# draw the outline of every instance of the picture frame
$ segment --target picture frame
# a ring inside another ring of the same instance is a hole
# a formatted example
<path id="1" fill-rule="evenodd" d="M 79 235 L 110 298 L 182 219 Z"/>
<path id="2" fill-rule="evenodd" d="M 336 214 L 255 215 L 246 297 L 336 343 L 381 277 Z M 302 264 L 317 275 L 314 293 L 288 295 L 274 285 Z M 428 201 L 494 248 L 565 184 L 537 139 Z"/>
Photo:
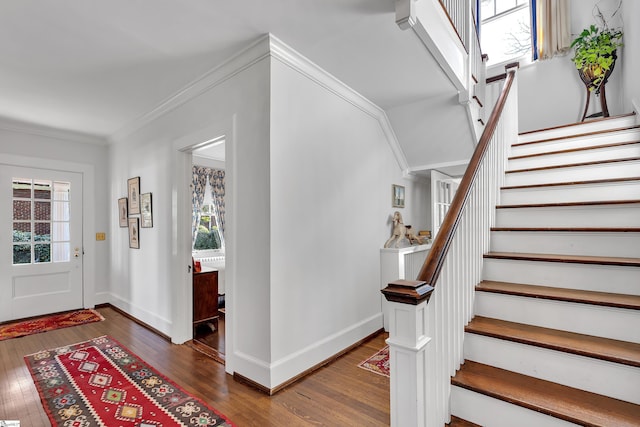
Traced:
<path id="1" fill-rule="evenodd" d="M 141 213 L 141 219 L 140 228 L 149 228 L 153 227 L 152 206 L 152 193 L 145 193 L 140 195 Z"/>
<path id="2" fill-rule="evenodd" d="M 139 217 L 128 218 L 129 242 L 129 247 L 135 249 L 140 249 L 139 236 Z"/>
<path id="3" fill-rule="evenodd" d="M 119 226 L 122 227 L 128 227 L 128 220 L 127 222 L 128 214 L 128 199 L 125 197 L 118 199 L 118 206 Z"/>
<path id="4" fill-rule="evenodd" d="M 128 214 L 133 215 L 140 214 L 140 177 L 135 177 L 127 180 L 128 196 Z"/>
<path id="5" fill-rule="evenodd" d="M 400 185 L 392 184 L 392 207 L 397 208 L 405 208 L 405 187 Z"/>

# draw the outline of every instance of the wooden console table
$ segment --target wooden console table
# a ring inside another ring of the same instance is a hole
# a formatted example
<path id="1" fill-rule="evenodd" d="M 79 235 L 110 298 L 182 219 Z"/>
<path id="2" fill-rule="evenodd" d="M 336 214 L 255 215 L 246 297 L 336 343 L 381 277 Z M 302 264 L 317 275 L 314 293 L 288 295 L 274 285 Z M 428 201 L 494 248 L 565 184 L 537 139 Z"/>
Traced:
<path id="1" fill-rule="evenodd" d="M 198 324 L 205 323 L 211 323 L 216 330 L 218 326 L 218 270 L 209 270 L 203 269 L 203 271 L 197 273 L 193 273 L 193 325 L 194 329 Z"/>

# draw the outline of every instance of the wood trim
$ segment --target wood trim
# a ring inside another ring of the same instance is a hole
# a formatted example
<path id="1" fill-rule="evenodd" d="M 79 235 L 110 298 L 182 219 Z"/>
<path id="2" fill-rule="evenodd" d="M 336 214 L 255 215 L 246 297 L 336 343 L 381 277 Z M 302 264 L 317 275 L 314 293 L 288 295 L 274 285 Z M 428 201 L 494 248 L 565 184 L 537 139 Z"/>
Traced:
<path id="1" fill-rule="evenodd" d="M 529 158 L 545 156 L 547 155 L 564 154 L 598 149 L 619 147 L 629 145 L 639 144 L 640 140 L 635 141 L 629 141 L 614 143 L 591 146 L 580 147 L 560 150 L 543 152 L 517 156 L 513 156 L 508 158 L 508 160 L 513 160 Z"/>
<path id="2" fill-rule="evenodd" d="M 503 88 L 476 148 L 440 229 L 434 241 L 417 279 L 433 287 L 437 281 L 462 215 L 463 209 L 470 195 L 471 190 L 481 165 L 499 121 L 515 78 L 515 69 L 507 70 L 507 78 Z"/>
<path id="3" fill-rule="evenodd" d="M 478 84 L 478 80 L 476 76 L 473 74 L 472 73 L 471 77 L 475 84 Z"/>
<path id="4" fill-rule="evenodd" d="M 451 420 L 446 426 L 451 427 L 483 427 L 479 425 L 460 418 L 452 415 Z"/>
<path id="5" fill-rule="evenodd" d="M 498 81 L 506 79 L 507 75 L 506 73 L 503 73 L 498 75 L 490 77 L 486 79 L 486 84 L 490 84 Z"/>
<path id="6" fill-rule="evenodd" d="M 473 391 L 510 403 L 580 425 L 589 426 L 632 426 L 637 425 L 638 405 L 620 400 L 547 381 L 506 370 L 471 361 L 466 361 L 452 380 L 451 384 Z"/>
<path id="7" fill-rule="evenodd" d="M 484 259 L 501 259 L 514 260 L 533 261 L 577 264 L 600 265 L 622 266 L 633 267 L 640 267 L 640 258 L 609 257 L 601 256 L 568 255 L 550 254 L 518 253 L 496 252 L 490 252 L 483 255 Z"/>
<path id="8" fill-rule="evenodd" d="M 590 123 L 597 122 L 614 119 L 627 117 L 632 116 L 636 114 L 634 111 L 630 113 L 613 116 L 607 117 L 601 117 L 596 119 L 590 120 L 587 122 L 579 122 L 567 124 L 546 128 L 528 131 L 522 132 L 518 135 L 524 135 L 552 130 L 556 130 L 571 127 L 578 126 Z"/>
<path id="9" fill-rule="evenodd" d="M 640 200 L 612 200 L 610 201 L 593 201 L 573 202 L 551 203 L 525 204 L 504 205 L 500 205 L 496 206 L 496 209 L 530 208 L 562 207 L 590 206 L 613 205 L 640 204 Z"/>
<path id="10" fill-rule="evenodd" d="M 607 129 L 602 130 L 569 135 L 549 138 L 525 142 L 520 143 L 512 144 L 512 147 L 519 147 L 533 144 L 549 142 L 557 141 L 565 139 L 569 139 L 585 137 L 605 134 L 617 132 L 621 131 L 638 130 L 640 129 L 640 125 L 633 125 L 619 128 Z"/>
<path id="11" fill-rule="evenodd" d="M 432 293 L 434 288 L 425 282 L 423 281 L 413 281 L 400 279 L 393 282 L 389 283 L 387 287 L 381 291 L 387 300 L 400 303 L 415 305 L 425 301 L 428 302 Z"/>
<path id="12" fill-rule="evenodd" d="M 171 342 L 171 337 L 165 334 L 144 322 L 124 311 L 118 307 L 110 303 L 100 304 L 96 305 L 96 308 L 103 308 L 107 307 L 112 309 L 127 318 L 152 332 L 166 340 L 166 341 Z"/>
<path id="13" fill-rule="evenodd" d="M 480 100 L 475 94 L 473 97 L 473 98 L 481 108 L 483 108 L 483 104 Z"/>
<path id="14" fill-rule="evenodd" d="M 544 228 L 532 227 L 492 227 L 490 231 L 499 231 L 514 232 L 524 231 L 545 232 L 640 232 L 640 228 L 635 228 L 631 227 L 627 228 L 601 227 L 595 227 L 591 228 L 587 227 L 577 227 L 573 228 L 567 227 L 548 227 Z"/>
<path id="15" fill-rule="evenodd" d="M 518 189 L 539 188 L 552 187 L 563 186 L 584 185 L 595 184 L 618 183 L 623 182 L 640 181 L 640 177 L 629 177 L 627 178 L 616 178 L 608 179 L 590 180 L 567 182 L 560 182 L 539 184 L 535 184 L 512 186 L 507 186 L 501 187 L 501 190 L 511 190 Z"/>
<path id="16" fill-rule="evenodd" d="M 505 173 L 514 173 L 529 172 L 546 170 L 564 168 L 573 167 L 588 166 L 604 164 L 623 162 L 632 161 L 636 161 L 640 160 L 640 157 L 628 157 L 630 158 L 625 158 L 593 161 L 559 165 L 554 165 L 541 167 L 509 170 Z"/>
<path id="17" fill-rule="evenodd" d="M 465 328 L 465 332 L 486 336 L 494 338 L 577 355 L 611 362 L 634 367 L 640 367 L 640 344 L 609 339 L 542 327 L 479 316 L 476 316 Z"/>
<path id="18" fill-rule="evenodd" d="M 633 295 L 619 294 L 596 291 L 590 291 L 578 289 L 559 288 L 553 287 L 484 280 L 480 284 L 476 286 L 476 291 L 518 296 L 585 304 L 610 307 L 640 310 L 640 295 Z"/>
<path id="19" fill-rule="evenodd" d="M 477 119 L 477 121 L 483 126 L 485 126 L 484 120 L 481 118 Z"/>
<path id="20" fill-rule="evenodd" d="M 270 396 L 272 396 L 303 378 L 309 375 L 315 371 L 333 362 L 345 354 L 360 346 L 364 343 L 376 337 L 382 333 L 384 333 L 384 329 L 381 328 L 339 352 L 290 379 L 279 385 L 273 388 L 266 387 L 236 372 L 233 375 L 234 380 L 248 385 Z"/>

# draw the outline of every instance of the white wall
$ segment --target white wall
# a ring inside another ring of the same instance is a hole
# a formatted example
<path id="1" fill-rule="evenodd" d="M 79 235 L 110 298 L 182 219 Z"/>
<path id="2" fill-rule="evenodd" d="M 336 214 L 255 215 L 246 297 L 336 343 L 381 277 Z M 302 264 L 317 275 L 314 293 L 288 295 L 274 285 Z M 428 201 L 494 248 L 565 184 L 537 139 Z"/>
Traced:
<path id="1" fill-rule="evenodd" d="M 623 2 L 623 9 L 622 18 L 624 22 L 624 33 L 623 37 L 624 45 L 622 49 L 624 58 L 622 66 L 623 76 L 623 86 L 625 96 L 623 110 L 626 112 L 636 111 L 640 116 L 640 80 L 638 77 L 638 70 L 640 70 L 640 26 L 637 19 L 640 15 L 640 2 L 636 0 L 627 0 Z"/>
<path id="2" fill-rule="evenodd" d="M 428 227 L 428 182 L 403 177 L 380 124 L 381 117 L 364 110 L 338 93 L 283 63 L 305 60 L 293 52 L 281 55 L 288 47 L 278 42 L 278 59 L 268 52 L 272 39 L 255 44 L 254 52 L 205 78 L 200 93 L 170 102 L 171 106 L 136 130 L 116 137 L 110 151 L 111 181 L 110 199 L 114 202 L 126 194 L 126 178 L 141 176 L 141 192 L 153 192 L 154 228 L 140 230 L 140 249 L 129 249 L 126 229 L 119 229 L 115 211 L 110 219 L 114 233 L 110 290 L 113 303 L 164 333 L 171 334 L 174 320 L 192 309 L 172 305 L 177 284 L 172 279 L 185 267 L 174 262 L 176 180 L 175 159 L 184 155 L 176 151 L 176 141 L 188 140 L 216 123 L 231 123 L 232 135 L 227 135 L 227 260 L 226 275 L 228 324 L 233 326 L 227 342 L 227 367 L 271 389 L 382 327 L 379 281 L 379 250 L 391 233 L 391 184 L 406 186 L 405 222 L 419 229 Z"/>
<path id="3" fill-rule="evenodd" d="M 276 59 L 272 61 L 270 180 L 271 184 L 271 296 L 273 385 L 276 385 L 382 327 L 379 267 L 380 249 L 391 234 L 389 218 L 396 209 L 402 212 L 406 224 L 412 224 L 416 230 L 427 228 L 428 182 L 404 179 L 380 125 L 378 118 L 363 110 L 341 94 Z M 391 208 L 391 184 L 405 185 L 406 209 Z"/>
<path id="4" fill-rule="evenodd" d="M 39 167 L 62 167 L 70 171 L 82 173 L 84 190 L 83 201 L 83 216 L 85 217 L 83 229 L 83 243 L 85 251 L 83 276 L 86 289 L 85 304 L 89 307 L 106 301 L 109 284 L 109 243 L 112 237 L 109 233 L 108 218 L 111 210 L 117 212 L 116 202 L 112 203 L 106 196 L 107 190 L 108 173 L 106 160 L 108 151 L 105 140 L 101 143 L 94 137 L 56 131 L 44 131 L 36 128 L 33 133 L 27 125 L 10 130 L 2 128 L 0 123 L 0 159 L 12 163 L 14 158 L 21 158 L 20 165 Z M 106 241 L 95 241 L 95 232 L 107 232 Z"/>
<path id="5" fill-rule="evenodd" d="M 544 128 L 576 122 L 581 119 L 586 99 L 586 90 L 580 79 L 572 61 L 573 51 L 565 56 L 556 57 L 550 60 L 537 62 L 519 69 L 519 132 Z M 626 93 L 622 89 L 624 63 L 630 49 L 625 49 L 619 56 L 616 66 L 606 87 L 606 98 L 610 115 L 622 114 L 631 111 L 625 103 Z M 596 22 L 592 13 L 594 5 L 598 3 L 604 11 L 614 9 L 619 0 L 571 0 L 571 19 L 572 37 L 577 36 L 583 29 Z M 600 100 L 592 94 L 588 115 L 600 111 Z M 638 3 L 633 0 L 624 3 Z M 630 15 L 624 12 L 629 17 L 637 15 Z"/>

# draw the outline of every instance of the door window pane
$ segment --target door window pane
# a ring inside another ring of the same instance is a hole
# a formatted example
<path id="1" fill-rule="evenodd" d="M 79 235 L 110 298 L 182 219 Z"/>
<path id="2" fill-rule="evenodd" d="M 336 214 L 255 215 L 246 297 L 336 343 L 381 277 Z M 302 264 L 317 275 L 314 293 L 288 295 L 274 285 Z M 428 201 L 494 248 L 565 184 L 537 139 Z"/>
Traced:
<path id="1" fill-rule="evenodd" d="M 13 258 L 14 264 L 19 264 L 57 262 L 68 262 L 70 258 L 70 208 L 69 204 L 70 182 L 65 182 L 14 178 L 12 183 L 13 195 L 13 243 Z"/>

